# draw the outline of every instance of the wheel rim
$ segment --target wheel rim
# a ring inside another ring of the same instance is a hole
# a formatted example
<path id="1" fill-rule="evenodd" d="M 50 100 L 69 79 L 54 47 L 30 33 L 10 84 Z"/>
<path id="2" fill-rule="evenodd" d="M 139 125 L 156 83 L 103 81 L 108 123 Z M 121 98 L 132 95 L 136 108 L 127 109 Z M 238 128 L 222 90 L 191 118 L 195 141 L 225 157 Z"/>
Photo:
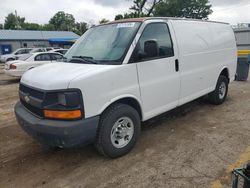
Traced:
<path id="1" fill-rule="evenodd" d="M 220 86 L 219 87 L 219 98 L 222 99 L 225 97 L 226 93 L 226 86 L 225 82 L 221 82 Z"/>
<path id="2" fill-rule="evenodd" d="M 121 117 L 123 118 L 119 118 L 114 124 L 111 130 L 111 141 L 114 147 L 119 148 L 125 147 L 131 140 L 133 136 L 134 132 L 134 125 L 132 120 L 128 117 Z"/>

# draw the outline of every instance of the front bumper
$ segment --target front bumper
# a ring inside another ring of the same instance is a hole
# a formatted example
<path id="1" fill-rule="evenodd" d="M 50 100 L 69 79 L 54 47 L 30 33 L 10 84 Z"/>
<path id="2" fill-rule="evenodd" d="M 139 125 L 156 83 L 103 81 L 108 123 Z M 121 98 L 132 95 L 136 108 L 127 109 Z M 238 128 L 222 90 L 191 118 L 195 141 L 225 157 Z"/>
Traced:
<path id="1" fill-rule="evenodd" d="M 16 118 L 20 126 L 31 136 L 36 140 L 40 142 L 41 144 L 53 147 L 57 147 L 68 148 L 79 145 L 85 145 L 91 143 L 95 140 L 96 134 L 97 129 L 99 121 L 99 116 L 97 116 L 90 118 L 80 120 L 72 121 L 51 120 L 45 119 L 41 119 L 37 117 L 31 113 L 19 102 L 18 102 L 15 107 Z"/>

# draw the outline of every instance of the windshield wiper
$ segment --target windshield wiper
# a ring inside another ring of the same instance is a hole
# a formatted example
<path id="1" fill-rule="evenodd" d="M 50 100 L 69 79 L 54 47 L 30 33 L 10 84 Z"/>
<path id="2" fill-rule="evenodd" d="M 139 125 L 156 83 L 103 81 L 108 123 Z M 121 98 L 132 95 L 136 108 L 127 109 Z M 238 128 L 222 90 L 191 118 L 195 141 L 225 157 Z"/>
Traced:
<path id="1" fill-rule="evenodd" d="M 88 62 L 89 63 L 97 64 L 97 61 L 94 60 L 93 57 L 85 56 L 72 56 L 72 59 L 76 58 L 77 59 L 81 59 Z"/>

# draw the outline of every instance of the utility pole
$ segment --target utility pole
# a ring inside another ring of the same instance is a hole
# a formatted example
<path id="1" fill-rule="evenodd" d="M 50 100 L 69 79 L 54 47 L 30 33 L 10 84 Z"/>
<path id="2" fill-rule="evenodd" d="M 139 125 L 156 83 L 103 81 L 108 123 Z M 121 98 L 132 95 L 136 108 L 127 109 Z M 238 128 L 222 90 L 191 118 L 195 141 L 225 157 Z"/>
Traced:
<path id="1" fill-rule="evenodd" d="M 15 11 L 16 25 L 17 29 L 21 29 L 21 28 L 18 18 L 16 9 Z"/>

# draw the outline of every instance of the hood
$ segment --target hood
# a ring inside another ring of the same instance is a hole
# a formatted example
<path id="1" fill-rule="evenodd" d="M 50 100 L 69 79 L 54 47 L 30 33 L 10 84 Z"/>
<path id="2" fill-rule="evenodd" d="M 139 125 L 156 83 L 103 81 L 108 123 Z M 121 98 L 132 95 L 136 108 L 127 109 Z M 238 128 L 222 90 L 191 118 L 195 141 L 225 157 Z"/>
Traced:
<path id="1" fill-rule="evenodd" d="M 64 63 L 60 62 L 58 63 L 54 63 L 48 64 L 32 69 L 28 71 L 23 75 L 20 82 L 29 86 L 46 90 L 67 89 L 71 81 L 75 78 L 81 75 L 82 76 L 87 77 L 92 76 L 101 71 L 105 71 L 113 68 L 117 66 L 107 65 L 102 65 L 86 64 Z"/>
<path id="2" fill-rule="evenodd" d="M 0 57 L 1 59 L 5 59 L 6 61 L 6 59 L 14 56 L 13 54 L 4 54 L 6 55 L 1 55 Z"/>

